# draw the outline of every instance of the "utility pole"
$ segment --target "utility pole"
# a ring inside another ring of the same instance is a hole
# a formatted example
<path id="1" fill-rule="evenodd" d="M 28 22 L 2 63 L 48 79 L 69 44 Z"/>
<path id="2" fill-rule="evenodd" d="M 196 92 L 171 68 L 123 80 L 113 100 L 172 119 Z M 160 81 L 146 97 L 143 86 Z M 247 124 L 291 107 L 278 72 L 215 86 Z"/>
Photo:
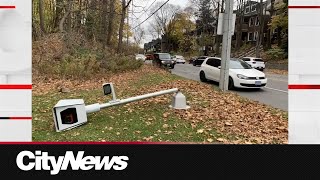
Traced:
<path id="1" fill-rule="evenodd" d="M 222 49 L 221 56 L 222 58 L 221 62 L 220 79 L 219 88 L 223 91 L 227 91 L 228 89 L 229 75 L 229 65 L 231 50 L 231 45 L 233 17 L 233 1 L 235 0 L 226 0 L 225 3 L 225 11 L 223 17 L 223 36 Z"/>

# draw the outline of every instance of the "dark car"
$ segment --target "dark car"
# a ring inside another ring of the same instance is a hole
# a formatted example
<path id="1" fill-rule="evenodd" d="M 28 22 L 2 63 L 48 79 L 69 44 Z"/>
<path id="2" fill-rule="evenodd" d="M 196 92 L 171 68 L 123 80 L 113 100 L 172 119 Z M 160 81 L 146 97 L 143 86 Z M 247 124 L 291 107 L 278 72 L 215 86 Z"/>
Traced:
<path id="1" fill-rule="evenodd" d="M 154 59 L 154 63 L 158 65 L 159 66 L 169 67 L 173 69 L 176 63 L 172 58 L 170 54 L 168 53 L 154 53 L 153 55 Z"/>
<path id="2" fill-rule="evenodd" d="M 196 58 L 198 57 L 191 57 L 189 61 L 189 64 L 193 64 L 194 60 L 198 59 Z"/>
<path id="3" fill-rule="evenodd" d="M 153 60 L 154 58 L 152 54 L 146 54 L 145 57 L 146 55 L 146 60 Z"/>
<path id="4" fill-rule="evenodd" d="M 194 67 L 195 66 L 201 65 L 208 56 L 201 56 L 199 57 L 192 61 L 194 62 L 192 63 Z"/>

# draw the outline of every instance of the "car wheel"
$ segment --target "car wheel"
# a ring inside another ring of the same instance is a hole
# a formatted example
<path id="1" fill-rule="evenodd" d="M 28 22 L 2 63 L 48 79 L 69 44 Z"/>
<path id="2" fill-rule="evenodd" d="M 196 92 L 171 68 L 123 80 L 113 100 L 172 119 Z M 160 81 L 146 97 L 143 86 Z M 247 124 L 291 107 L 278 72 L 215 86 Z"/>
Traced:
<path id="1" fill-rule="evenodd" d="M 229 90 L 233 90 L 235 88 L 234 85 L 233 79 L 230 77 L 229 76 L 228 88 Z"/>
<path id="2" fill-rule="evenodd" d="M 206 82 L 207 81 L 204 71 L 200 71 L 200 78 L 201 82 Z"/>
<path id="3" fill-rule="evenodd" d="M 194 60 L 193 62 L 193 66 L 196 66 L 196 62 Z"/>
<path id="4" fill-rule="evenodd" d="M 185 62 L 182 63 L 185 64 Z"/>

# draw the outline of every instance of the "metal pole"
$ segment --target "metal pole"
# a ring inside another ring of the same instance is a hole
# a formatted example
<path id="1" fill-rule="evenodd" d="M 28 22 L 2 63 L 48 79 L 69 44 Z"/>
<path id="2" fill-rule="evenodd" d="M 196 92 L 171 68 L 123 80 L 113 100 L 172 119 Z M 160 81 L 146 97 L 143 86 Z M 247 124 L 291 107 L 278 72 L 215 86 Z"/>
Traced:
<path id="1" fill-rule="evenodd" d="M 233 9 L 233 0 L 226 0 L 225 3 L 225 12 L 223 16 L 223 36 L 222 49 L 221 56 L 222 60 L 221 63 L 220 80 L 219 87 L 222 91 L 226 91 L 228 90 L 229 72 L 229 65 L 231 50 L 231 40 L 232 34 L 231 36 L 232 31 L 232 27 Z"/>
<path id="2" fill-rule="evenodd" d="M 156 92 L 143 95 L 138 96 L 125 99 L 121 100 L 118 100 L 114 102 L 110 102 L 103 104 L 99 104 L 99 103 L 86 106 L 86 111 L 87 113 L 91 113 L 99 111 L 102 109 L 107 108 L 113 106 L 115 106 L 125 104 L 132 102 L 141 100 L 149 98 L 158 96 L 172 93 L 176 93 L 180 91 L 179 90 L 178 88 L 174 88 L 174 89 L 165 90 Z"/>

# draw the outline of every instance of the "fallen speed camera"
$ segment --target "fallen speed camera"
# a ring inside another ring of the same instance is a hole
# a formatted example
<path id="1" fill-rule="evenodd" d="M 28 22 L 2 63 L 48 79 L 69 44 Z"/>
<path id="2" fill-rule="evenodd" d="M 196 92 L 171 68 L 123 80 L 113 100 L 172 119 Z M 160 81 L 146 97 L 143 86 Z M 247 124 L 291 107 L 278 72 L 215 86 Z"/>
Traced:
<path id="1" fill-rule="evenodd" d="M 84 100 L 80 99 L 69 99 L 61 100 L 54 106 L 53 110 L 54 120 L 57 133 L 58 132 L 71 129 L 79 126 L 87 122 L 87 114 L 97 112 L 102 109 L 110 107 L 129 103 L 145 99 L 167 94 L 171 93 L 175 93 L 172 105 L 170 107 L 177 109 L 186 109 L 191 108 L 186 105 L 186 99 L 184 95 L 180 92 L 178 88 L 175 88 L 142 95 L 128 98 L 124 99 L 117 99 L 115 91 L 112 83 L 107 83 L 103 85 L 103 91 L 104 95 L 112 94 L 113 98 L 112 100 L 108 102 L 103 104 L 97 103 L 89 105 L 85 105 Z"/>
<path id="2" fill-rule="evenodd" d="M 71 129 L 81 125 L 87 122 L 87 118 L 86 109 L 84 102 L 82 99 L 71 99 L 69 100 L 61 100 L 55 105 L 53 109 L 54 119 L 56 130 L 58 132 L 65 130 Z"/>

